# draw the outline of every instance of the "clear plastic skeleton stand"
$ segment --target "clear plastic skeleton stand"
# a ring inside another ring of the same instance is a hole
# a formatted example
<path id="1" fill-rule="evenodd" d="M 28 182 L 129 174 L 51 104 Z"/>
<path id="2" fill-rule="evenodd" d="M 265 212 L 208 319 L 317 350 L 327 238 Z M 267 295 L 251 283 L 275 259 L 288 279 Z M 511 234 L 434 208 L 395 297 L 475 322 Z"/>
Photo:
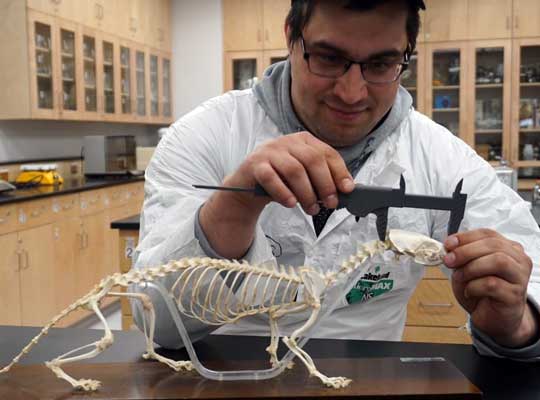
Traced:
<path id="1" fill-rule="evenodd" d="M 188 353 L 190 359 L 194 367 L 200 375 L 208 379 L 223 381 L 246 380 L 261 380 L 274 378 L 283 372 L 297 354 L 290 349 L 276 365 L 266 369 L 254 370 L 217 371 L 205 367 L 199 360 L 181 317 L 179 309 L 175 303 L 173 295 L 169 292 L 158 282 L 143 282 L 139 284 L 139 288 L 144 290 L 151 289 L 156 291 L 163 299 L 177 328 L 179 334 Z M 301 352 L 303 347 L 309 340 L 309 333 L 316 328 L 323 319 L 332 312 L 337 305 L 342 301 L 344 294 L 349 292 L 352 287 L 358 280 L 361 274 L 365 269 L 363 264 L 349 274 L 345 274 L 331 286 L 326 288 L 321 299 L 321 308 L 310 328 L 305 331 L 303 336 L 296 343 Z M 137 302 L 138 311 L 143 315 L 140 302 Z M 310 317 L 310 313 L 305 313 L 306 319 Z"/>

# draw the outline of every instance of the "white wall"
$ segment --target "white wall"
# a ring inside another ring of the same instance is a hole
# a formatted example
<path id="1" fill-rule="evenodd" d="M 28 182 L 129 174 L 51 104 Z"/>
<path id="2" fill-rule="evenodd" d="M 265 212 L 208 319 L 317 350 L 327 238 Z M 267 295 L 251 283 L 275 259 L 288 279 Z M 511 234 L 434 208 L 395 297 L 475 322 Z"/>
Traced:
<path id="1" fill-rule="evenodd" d="M 154 145 L 157 141 L 157 132 L 158 126 L 151 126 L 132 124 L 106 123 L 94 122 L 44 121 L 28 120 L 19 120 L 15 121 L 0 121 L 0 162 L 17 161 L 21 160 L 72 157 L 80 155 L 84 135 L 132 135 L 136 137 L 137 145 L 146 146 Z"/>
<path id="2" fill-rule="evenodd" d="M 172 0 L 173 58 L 172 62 L 173 72 L 173 98 L 175 119 L 185 114 L 207 99 L 220 95 L 223 91 L 223 58 L 222 19 L 221 0 Z"/>

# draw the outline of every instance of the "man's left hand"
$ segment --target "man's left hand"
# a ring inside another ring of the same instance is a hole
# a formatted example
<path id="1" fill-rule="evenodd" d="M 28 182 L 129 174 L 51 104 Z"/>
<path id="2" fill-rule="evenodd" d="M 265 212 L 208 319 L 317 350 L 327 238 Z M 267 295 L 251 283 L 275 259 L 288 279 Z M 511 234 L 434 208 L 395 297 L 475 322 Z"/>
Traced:
<path id="1" fill-rule="evenodd" d="M 518 243 L 507 239 L 493 230 L 481 229 L 451 235 L 445 242 L 445 247 L 448 252 L 444 259 L 445 264 L 453 270 L 452 279 L 453 292 L 459 302 L 470 315 L 472 323 L 501 346 L 516 348 L 525 346 L 539 336 L 538 318 L 532 313 L 537 313 L 527 302 L 527 287 L 532 269 L 532 261 L 525 253 L 523 247 Z"/>

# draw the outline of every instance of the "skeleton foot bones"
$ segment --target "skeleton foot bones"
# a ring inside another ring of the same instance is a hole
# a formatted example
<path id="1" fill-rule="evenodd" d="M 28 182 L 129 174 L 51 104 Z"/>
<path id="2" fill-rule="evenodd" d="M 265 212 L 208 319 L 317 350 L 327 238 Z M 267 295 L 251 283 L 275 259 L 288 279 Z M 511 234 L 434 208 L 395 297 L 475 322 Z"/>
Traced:
<path id="1" fill-rule="evenodd" d="M 328 387 L 339 388 L 347 386 L 352 380 L 344 377 L 327 377 L 318 370 L 309 354 L 296 343 L 321 317 L 321 308 L 331 288 L 357 271 L 370 259 L 391 250 L 397 258 L 403 254 L 414 258 L 415 262 L 425 265 L 439 265 L 444 255 L 444 249 L 441 243 L 422 235 L 404 231 L 390 230 L 386 241 L 375 241 L 362 245 L 358 251 L 333 272 L 323 272 L 307 266 L 299 267 L 254 266 L 246 263 L 205 258 L 186 258 L 156 267 L 133 270 L 123 274 L 114 274 L 105 278 L 88 293 L 53 318 L 7 366 L 0 370 L 0 374 L 6 373 L 59 321 L 76 309 L 85 308 L 93 310 L 104 325 L 105 333 L 100 340 L 70 351 L 45 363 L 59 378 L 64 379 L 77 389 L 87 391 L 97 390 L 100 386 L 100 381 L 88 379 L 76 379 L 68 375 L 61 367 L 65 364 L 95 357 L 113 343 L 113 335 L 99 307 L 100 301 L 107 296 L 128 297 L 141 302 L 146 316 L 144 330 L 146 345 L 145 359 L 154 359 L 167 365 L 176 371 L 194 369 L 191 361 L 175 361 L 155 353 L 153 342 L 155 319 L 154 307 L 145 293 L 123 293 L 111 291 L 115 287 L 127 287 L 132 284 L 150 282 L 171 274 L 179 274 L 170 292 L 174 297 L 180 312 L 208 324 L 223 325 L 253 315 L 268 315 L 271 339 L 267 351 L 270 355 L 270 361 L 275 368 L 280 364 L 277 354 L 279 335 L 277 320 L 285 315 L 308 311 L 309 316 L 302 326 L 292 333 L 290 337 L 283 337 L 283 343 L 304 363 L 310 374 L 319 378 Z M 303 288 L 303 296 L 300 300 L 295 296 L 299 288 Z M 240 289 L 234 293 L 233 289 L 241 283 Z"/>

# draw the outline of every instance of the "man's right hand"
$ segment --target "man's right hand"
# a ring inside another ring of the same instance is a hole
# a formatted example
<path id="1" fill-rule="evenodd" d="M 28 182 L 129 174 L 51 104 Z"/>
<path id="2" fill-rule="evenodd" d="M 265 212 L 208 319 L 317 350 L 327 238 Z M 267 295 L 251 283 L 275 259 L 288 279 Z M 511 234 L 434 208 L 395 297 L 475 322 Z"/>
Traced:
<path id="1" fill-rule="evenodd" d="M 338 192 L 349 193 L 354 189 L 354 182 L 340 154 L 333 148 L 307 132 L 301 132 L 283 136 L 265 143 L 252 152 L 235 172 L 224 180 L 223 185 L 252 188 L 258 183 L 265 189 L 270 197 L 257 197 L 249 193 L 219 191 L 214 193 L 201 209 L 200 216 L 200 224 L 214 250 L 225 258 L 240 258 L 245 254 L 253 241 L 257 219 L 264 208 L 270 201 L 275 201 L 290 209 L 299 203 L 307 214 L 315 215 L 320 211 L 319 200 L 328 208 L 336 208 L 338 204 Z"/>

